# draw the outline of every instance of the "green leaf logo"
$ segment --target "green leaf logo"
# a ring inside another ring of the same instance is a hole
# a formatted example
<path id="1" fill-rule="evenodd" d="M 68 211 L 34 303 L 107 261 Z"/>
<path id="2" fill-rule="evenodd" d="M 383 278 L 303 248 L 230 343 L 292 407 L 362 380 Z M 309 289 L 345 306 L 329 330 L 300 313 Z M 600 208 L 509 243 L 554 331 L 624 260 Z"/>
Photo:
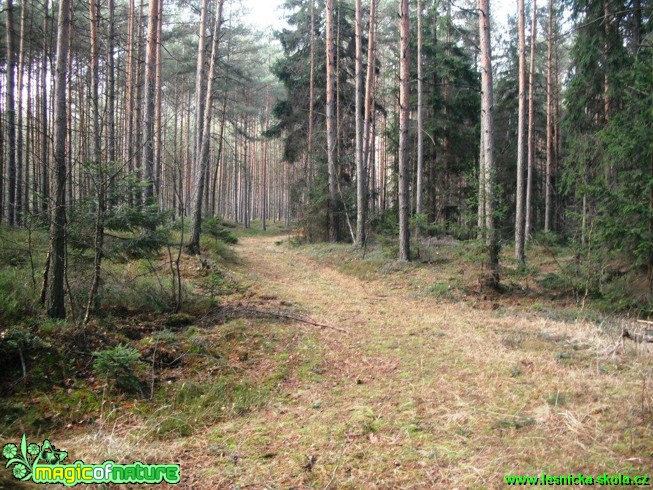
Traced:
<path id="1" fill-rule="evenodd" d="M 24 481 L 30 479 L 35 465 L 41 462 L 53 465 L 61 464 L 67 458 L 68 452 L 58 450 L 51 444 L 49 440 L 45 440 L 42 445 L 34 443 L 28 443 L 24 434 L 19 445 L 12 443 L 8 443 L 3 446 L 2 453 L 3 458 L 7 460 L 5 467 L 8 468 L 13 466 L 12 473 L 16 479 Z"/>

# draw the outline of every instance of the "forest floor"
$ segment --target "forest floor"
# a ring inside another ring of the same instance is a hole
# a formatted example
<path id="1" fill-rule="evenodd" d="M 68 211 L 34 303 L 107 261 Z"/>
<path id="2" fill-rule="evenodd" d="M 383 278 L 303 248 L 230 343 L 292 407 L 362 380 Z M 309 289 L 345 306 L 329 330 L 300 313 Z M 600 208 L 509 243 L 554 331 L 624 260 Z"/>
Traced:
<path id="1" fill-rule="evenodd" d="M 347 245 L 291 246 L 288 236 L 254 235 L 242 237 L 234 248 L 238 258 L 229 267 L 229 276 L 248 288 L 228 300 L 232 310 L 288 312 L 324 326 L 262 315 L 242 318 L 200 330 L 202 341 L 233 345 L 227 355 L 227 370 L 247 381 L 247 402 L 242 410 L 232 410 L 242 399 L 203 405 L 187 435 L 174 430 L 157 433 L 168 420 L 160 416 L 167 406 L 163 404 L 153 413 L 124 415 L 88 430 L 62 435 L 57 441 L 88 461 L 107 457 L 181 463 L 182 489 L 252 488 L 257 489 L 295 488 L 476 489 L 505 487 L 504 475 L 541 474 L 555 475 L 650 474 L 653 469 L 653 390 L 651 352 L 633 345 L 617 346 L 618 334 L 590 322 L 542 311 L 534 300 L 464 295 L 444 287 L 436 265 L 428 267 L 360 257 Z M 176 402 L 193 404 L 208 394 L 201 391 Z M 209 370 L 198 374 L 211 384 L 222 371 Z M 449 268 L 447 274 L 463 278 L 474 271 Z"/>

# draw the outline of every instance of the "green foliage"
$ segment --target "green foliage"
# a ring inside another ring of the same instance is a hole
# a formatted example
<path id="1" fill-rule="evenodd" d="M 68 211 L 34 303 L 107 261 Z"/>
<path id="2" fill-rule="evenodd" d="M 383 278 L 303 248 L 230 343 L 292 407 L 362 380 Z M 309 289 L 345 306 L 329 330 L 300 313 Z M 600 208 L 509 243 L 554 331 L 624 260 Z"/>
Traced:
<path id="1" fill-rule="evenodd" d="M 393 208 L 385 213 L 371 220 L 371 228 L 380 235 L 385 236 L 398 236 L 399 231 L 399 227 L 397 210 Z"/>
<path id="2" fill-rule="evenodd" d="M 153 231 L 149 231 L 120 239 L 113 242 L 113 247 L 107 255 L 115 260 L 120 261 L 143 259 L 156 256 L 163 247 L 170 243 L 169 231 L 164 228 L 160 228 Z"/>
<path id="3" fill-rule="evenodd" d="M 36 293 L 30 279 L 29 274 L 26 270 L 17 268 L 5 268 L 0 270 L 0 325 L 7 325 L 20 320 L 28 315 L 32 314 L 36 307 Z"/>
<path id="4" fill-rule="evenodd" d="M 115 385 L 115 387 L 126 391 L 132 392 L 140 390 L 140 383 L 136 374 L 140 358 L 140 352 L 123 344 L 120 344 L 114 347 L 93 353 L 95 360 L 93 364 L 93 368 L 96 373 Z"/>
<path id="5" fill-rule="evenodd" d="M 171 312 L 175 304 L 173 300 L 171 279 L 167 278 L 158 279 L 152 274 L 136 277 L 126 271 L 122 276 L 114 276 L 103 288 L 100 293 L 102 303 L 106 309 L 111 309 L 124 312 L 155 313 Z M 182 289 L 182 295 L 187 295 L 185 285 Z"/>
<path id="6" fill-rule="evenodd" d="M 9 376 L 9 373 L 18 371 L 19 362 L 24 377 L 28 374 L 28 368 L 29 356 L 33 355 L 38 351 L 50 348 L 49 344 L 29 328 L 23 325 L 18 326 L 13 326 L 4 331 L 0 332 L 0 357 L 3 359 L 0 362 L 2 377 Z"/>
<path id="7" fill-rule="evenodd" d="M 205 220 L 202 225 L 202 230 L 207 234 L 216 240 L 220 240 L 228 244 L 237 244 L 238 239 L 232 231 L 228 228 L 220 217 L 215 216 Z"/>
<path id="8" fill-rule="evenodd" d="M 213 298 L 220 296 L 230 295 L 244 290 L 246 288 L 238 283 L 224 277 L 222 273 L 218 271 L 214 271 L 200 282 L 199 287 L 203 292 Z"/>

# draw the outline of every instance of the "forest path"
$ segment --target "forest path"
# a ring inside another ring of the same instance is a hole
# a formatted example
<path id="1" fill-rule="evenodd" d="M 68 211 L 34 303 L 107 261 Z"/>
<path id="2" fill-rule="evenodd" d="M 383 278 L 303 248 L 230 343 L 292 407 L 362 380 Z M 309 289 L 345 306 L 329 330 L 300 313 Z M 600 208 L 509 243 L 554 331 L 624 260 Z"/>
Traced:
<path id="1" fill-rule="evenodd" d="M 619 472 L 642 470 L 651 462 L 651 428 L 634 429 L 642 414 L 636 411 L 637 402 L 624 401 L 620 395 L 634 389 L 638 380 L 614 375 L 613 362 L 596 354 L 604 345 L 589 340 L 586 327 L 529 316 L 511 316 L 458 303 L 442 303 L 414 293 L 402 271 L 369 282 L 336 270 L 279 237 L 259 236 L 242 238 L 236 250 L 243 263 L 238 271 L 260 297 L 270 298 L 317 321 L 347 329 L 348 333 L 296 323 L 287 325 L 298 333 L 298 346 L 286 361 L 295 367 L 277 388 L 281 393 L 256 411 L 213 427 L 208 438 L 222 449 L 222 457 L 194 480 L 213 488 L 503 488 L 503 474 L 516 473 Z M 627 427 L 636 432 L 635 441 L 625 433 Z M 628 416 L 625 404 L 633 407 Z"/>

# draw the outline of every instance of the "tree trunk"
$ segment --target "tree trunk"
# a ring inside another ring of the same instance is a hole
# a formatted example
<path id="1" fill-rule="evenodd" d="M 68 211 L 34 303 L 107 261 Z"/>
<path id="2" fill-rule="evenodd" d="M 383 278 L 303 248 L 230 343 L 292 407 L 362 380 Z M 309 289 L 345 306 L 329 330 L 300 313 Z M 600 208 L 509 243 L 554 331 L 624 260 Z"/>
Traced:
<path id="1" fill-rule="evenodd" d="M 195 118 L 195 145 L 194 160 L 197 161 L 201 150 L 201 140 L 203 133 L 202 125 L 204 120 L 204 109 L 203 104 L 205 99 L 206 89 L 206 45 L 209 11 L 209 0 L 201 0 L 201 10 L 200 27 L 197 58 L 195 96 L 196 105 Z M 197 172 L 197 168 L 193 168 L 193 178 Z"/>
<path id="2" fill-rule="evenodd" d="M 66 250 L 66 145 L 67 121 L 66 89 L 67 85 L 67 64 L 69 41 L 71 25 L 71 0 L 61 0 L 59 11 L 54 98 L 55 98 L 54 131 L 54 191 L 55 197 L 50 236 L 50 249 L 51 253 L 50 276 L 48 280 L 48 315 L 52 318 L 66 318 L 64 285 Z"/>
<path id="3" fill-rule="evenodd" d="M 136 17 L 134 0 L 130 0 L 128 10 L 128 39 L 126 51 L 126 68 L 125 81 L 126 85 L 125 94 L 124 136 L 123 147 L 123 160 L 128 172 L 133 172 L 134 168 L 133 134 L 133 129 L 135 102 L 135 61 L 136 57 L 134 51 L 136 32 L 135 26 L 136 22 Z M 129 204 L 133 206 L 133 197 L 130 191 L 129 200 Z"/>
<path id="4" fill-rule="evenodd" d="M 524 170 L 526 109 L 526 68 L 525 25 L 525 13 L 524 0 L 518 0 L 518 22 L 519 66 L 519 99 L 517 136 L 518 140 L 517 147 L 516 210 L 515 229 L 515 258 L 520 266 L 523 266 L 525 262 L 525 199 Z"/>
<path id="5" fill-rule="evenodd" d="M 101 278 L 104 236 L 105 192 L 105 174 L 101 159 L 100 116 L 99 105 L 99 40 L 98 36 L 100 16 L 100 8 L 97 0 L 91 0 L 89 4 L 91 59 L 91 76 L 92 136 L 92 153 L 94 172 L 96 172 L 96 190 L 98 198 L 96 213 L 94 245 L 94 274 L 83 321 L 84 325 L 89 321 L 92 310 L 100 308 L 96 300 Z"/>
<path id="6" fill-rule="evenodd" d="M 374 126 L 372 123 L 374 116 L 374 104 L 376 88 L 375 78 L 376 44 L 376 8 L 377 0 L 371 0 L 368 40 L 367 70 L 366 77 L 364 113 L 363 144 L 363 158 L 366 163 L 368 169 L 374 172 L 375 167 L 373 158 L 374 150 L 373 144 L 374 138 Z M 371 183 L 372 185 L 372 193 L 374 193 L 375 183 L 374 175 L 372 175 Z M 370 188 L 369 183 L 365 189 L 367 194 Z"/>
<path id="7" fill-rule="evenodd" d="M 49 188 L 49 138 L 47 137 L 48 131 L 48 86 L 47 82 L 48 54 L 48 42 L 49 37 L 48 26 L 48 14 L 49 0 L 45 0 L 44 5 L 44 10 L 43 33 L 44 33 L 43 42 L 41 74 L 41 104 L 40 108 L 41 114 L 41 192 L 42 196 L 41 207 L 43 214 L 47 213 L 49 206 L 49 199 L 50 195 Z"/>
<path id="8" fill-rule="evenodd" d="M 165 209 L 164 193 L 162 188 L 163 160 L 163 156 L 162 152 L 163 148 L 162 103 L 162 47 L 163 17 L 163 6 L 164 0 L 158 0 L 157 27 L 156 65 L 155 80 L 155 108 L 154 139 L 153 143 L 154 147 L 154 186 L 160 208 Z"/>
<path id="9" fill-rule="evenodd" d="M 479 0 L 480 55 L 481 59 L 481 107 L 484 133 L 483 138 L 485 169 L 484 181 L 485 185 L 486 217 L 486 244 L 488 248 L 488 274 L 485 280 L 487 286 L 495 288 L 499 287 L 499 252 L 498 239 L 494 223 L 494 201 L 495 167 L 494 130 L 493 97 L 493 82 L 490 25 L 490 11 L 489 0 Z"/>
<path id="10" fill-rule="evenodd" d="M 417 134 L 417 166 L 416 189 L 416 215 L 423 213 L 423 199 L 422 195 L 423 191 L 423 80 L 422 57 L 422 0 L 417 0 Z"/>
<path id="11" fill-rule="evenodd" d="M 206 173 L 209 161 L 210 131 L 212 115 L 212 108 L 214 97 L 213 84 L 217 74 L 218 52 L 223 10 L 224 0 L 217 0 L 217 10 L 214 29 L 209 72 L 207 83 L 204 116 L 204 120 L 202 125 L 203 131 L 201 138 L 202 143 L 196 164 L 197 172 L 197 180 L 194 191 L 194 202 L 191 223 L 191 235 L 190 240 L 187 246 L 189 254 L 199 254 L 200 250 L 200 243 L 202 208 L 202 201 L 203 197 Z"/>
<path id="12" fill-rule="evenodd" d="M 16 220 L 16 224 L 21 225 L 23 222 L 23 212 L 28 200 L 28 194 L 23 192 L 26 179 L 23 174 L 27 172 L 27 167 L 24 161 L 24 146 L 25 123 L 23 115 L 23 98 L 24 84 L 25 62 L 25 52 L 26 22 L 27 2 L 22 1 L 20 8 L 21 12 L 20 21 L 20 36 L 19 49 L 17 94 L 16 129 L 16 144 L 15 148 L 16 154 L 15 158 L 16 164 L 16 201 L 15 206 Z"/>
<path id="13" fill-rule="evenodd" d="M 311 18 L 310 23 L 310 27 L 311 31 L 310 36 L 310 64 L 309 87 L 309 118 L 308 123 L 306 171 L 306 179 L 309 193 L 312 180 L 312 161 L 313 137 L 314 115 L 314 110 L 315 98 L 314 94 L 315 46 L 316 42 L 315 37 L 315 0 L 311 0 L 310 14 Z"/>
<path id="14" fill-rule="evenodd" d="M 537 19 L 536 13 L 537 11 L 536 0 L 532 0 L 531 48 L 530 58 L 529 81 L 529 89 L 528 100 L 529 106 L 528 111 L 528 139 L 527 162 L 526 204 L 526 212 L 524 234 L 524 242 L 528 242 L 532 227 L 532 193 L 534 173 L 535 146 L 534 133 L 534 97 L 535 75 L 535 59 L 536 51 Z"/>
<path id="15" fill-rule="evenodd" d="M 335 45 L 333 37 L 334 19 L 333 21 L 334 7 L 334 0 L 326 0 L 326 54 L 327 58 L 326 69 L 326 79 L 327 84 L 326 89 L 326 116 L 327 138 L 328 184 L 330 197 L 328 206 L 329 224 L 329 241 L 336 242 L 339 238 L 338 207 L 339 208 L 337 189 L 336 148 L 336 126 L 337 124 L 335 110 L 335 78 L 336 74 L 335 65 Z"/>
<path id="16" fill-rule="evenodd" d="M 399 160 L 398 164 L 399 180 L 399 260 L 410 261 L 409 208 L 410 204 L 409 187 L 410 178 L 409 173 L 409 113 L 410 95 L 409 91 L 410 77 L 409 45 L 410 31 L 410 23 L 409 0 L 400 0 L 400 10 L 399 14 L 400 20 L 400 89 L 399 98 L 400 110 L 399 133 Z"/>
<path id="17" fill-rule="evenodd" d="M 15 99 L 15 37 L 13 17 L 14 17 L 14 9 L 13 0 L 6 0 L 6 35 L 7 39 L 6 54 L 7 58 L 6 79 L 6 132 L 8 187 L 7 191 L 8 205 L 8 225 L 13 227 L 16 222 L 16 189 L 17 185 L 16 166 L 16 122 Z"/>
<path id="18" fill-rule="evenodd" d="M 363 81 L 362 56 L 363 56 L 362 39 L 361 0 L 355 0 L 355 92 L 355 154 L 357 189 L 357 210 L 356 245 L 361 246 L 365 240 L 365 217 L 366 197 L 365 193 L 366 185 L 366 175 L 363 151 Z"/>
<path id="19" fill-rule="evenodd" d="M 553 25 L 554 19 L 553 0 L 549 0 L 548 5 L 548 28 L 547 51 L 547 87 L 546 92 L 547 96 L 546 107 L 547 126 L 546 131 L 546 164 L 545 187 L 545 214 L 544 231 L 549 233 L 552 229 L 551 223 L 552 209 L 552 172 L 554 147 L 553 136 L 553 56 Z"/>
<path id="20" fill-rule="evenodd" d="M 480 132 L 479 155 L 478 193 L 477 227 L 478 227 L 477 236 L 478 241 L 486 238 L 486 231 L 485 226 L 486 220 L 485 211 L 486 207 L 485 184 L 485 177 L 486 173 L 485 164 L 484 127 L 483 123 L 485 118 L 481 117 L 480 120 Z"/>
<path id="21" fill-rule="evenodd" d="M 148 38 L 147 41 L 146 64 L 145 87 L 145 117 L 144 121 L 145 129 L 145 138 L 143 150 L 143 160 L 145 185 L 142 198 L 144 205 L 152 205 L 154 201 L 154 153 L 156 98 L 156 91 L 157 87 L 156 83 L 158 39 L 158 32 L 159 0 L 149 0 Z"/>

